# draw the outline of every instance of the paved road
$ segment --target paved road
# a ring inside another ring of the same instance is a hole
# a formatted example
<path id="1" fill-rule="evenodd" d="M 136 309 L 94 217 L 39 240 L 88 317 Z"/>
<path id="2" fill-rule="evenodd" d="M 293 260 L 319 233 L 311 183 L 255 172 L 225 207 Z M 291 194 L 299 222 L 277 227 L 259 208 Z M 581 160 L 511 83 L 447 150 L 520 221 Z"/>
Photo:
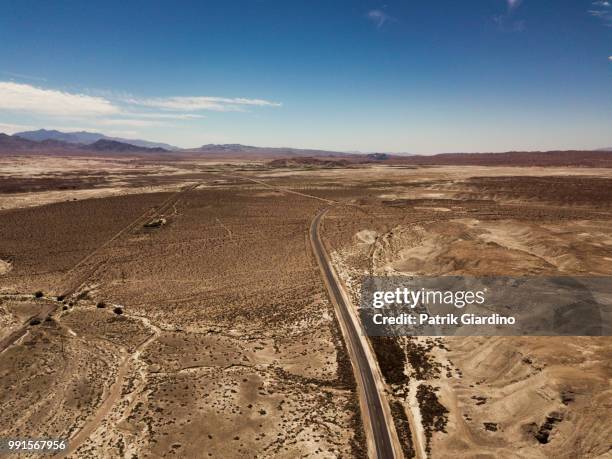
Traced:
<path id="1" fill-rule="evenodd" d="M 375 447 L 375 457 L 383 459 L 395 458 L 391 434 L 383 406 L 386 401 L 377 390 L 374 374 L 367 357 L 361 340 L 341 291 L 320 238 L 319 231 L 320 221 L 326 211 L 322 211 L 313 219 L 310 229 L 310 238 L 315 256 L 322 271 L 329 294 L 337 310 L 337 315 L 342 322 L 341 326 L 343 330 L 345 341 L 353 364 L 358 385 L 360 389 L 360 395 L 365 402 L 365 413 L 362 407 L 362 415 L 366 432 L 366 436 L 370 436 Z M 367 419 L 371 425 L 371 430 L 367 426 Z"/>

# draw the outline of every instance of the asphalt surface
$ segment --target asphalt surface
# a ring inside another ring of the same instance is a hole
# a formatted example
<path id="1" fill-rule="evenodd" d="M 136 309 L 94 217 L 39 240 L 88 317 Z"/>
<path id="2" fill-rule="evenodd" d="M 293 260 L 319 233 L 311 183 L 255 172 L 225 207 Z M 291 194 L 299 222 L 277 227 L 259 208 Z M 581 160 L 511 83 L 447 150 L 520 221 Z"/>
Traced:
<path id="1" fill-rule="evenodd" d="M 310 229 L 310 237 L 314 252 L 326 281 L 329 294 L 338 311 L 338 315 L 343 324 L 346 331 L 345 341 L 353 364 L 358 385 L 363 389 L 361 394 L 364 398 L 366 410 L 362 415 L 370 420 L 372 431 L 368 432 L 366 427 L 366 436 L 371 435 L 375 448 L 375 457 L 385 459 L 395 457 L 390 432 L 386 420 L 382 404 L 387 402 L 382 398 L 377 388 L 374 375 L 357 330 L 352 319 L 347 305 L 341 292 L 341 288 L 335 278 L 319 234 L 320 220 L 326 211 L 322 211 L 313 219 Z"/>

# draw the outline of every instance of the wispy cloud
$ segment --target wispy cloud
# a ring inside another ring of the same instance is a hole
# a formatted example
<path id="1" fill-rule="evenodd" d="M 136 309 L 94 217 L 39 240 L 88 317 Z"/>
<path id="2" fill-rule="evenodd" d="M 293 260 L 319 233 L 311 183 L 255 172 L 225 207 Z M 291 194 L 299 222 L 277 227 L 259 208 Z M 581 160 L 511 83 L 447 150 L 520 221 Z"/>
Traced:
<path id="1" fill-rule="evenodd" d="M 374 23 L 376 27 L 380 29 L 382 27 L 390 21 L 394 19 L 384 11 L 379 9 L 369 10 L 366 16 L 370 21 Z"/>
<path id="2" fill-rule="evenodd" d="M 264 107 L 281 107 L 281 103 L 261 99 L 200 96 L 188 96 L 157 98 L 140 98 L 130 95 L 98 92 L 94 95 L 62 91 L 54 89 L 49 89 L 12 81 L 0 81 L 0 112 L 6 123 L 0 124 L 0 132 L 17 132 L 28 127 L 11 123 L 16 115 L 21 120 L 24 116 L 39 124 L 50 126 L 56 123 L 72 123 L 77 120 L 93 127 L 121 127 L 137 129 L 168 125 L 176 126 L 181 121 L 186 122 L 205 118 L 204 112 L 233 112 Z"/>
<path id="3" fill-rule="evenodd" d="M 237 111 L 245 111 L 246 107 L 250 106 L 261 107 L 279 107 L 283 104 L 260 99 L 235 98 L 209 97 L 207 96 L 197 96 L 193 97 L 143 98 L 130 98 L 125 101 L 129 104 L 164 110 L 177 111 L 218 111 L 222 112 Z"/>
<path id="4" fill-rule="evenodd" d="M 196 113 L 204 111 L 244 111 L 250 107 L 281 107 L 281 103 L 262 99 L 214 97 L 208 96 L 182 96 L 162 98 L 140 98 L 129 96 L 115 98 L 74 93 L 42 88 L 27 84 L 8 81 L 0 81 L 0 109 L 30 113 L 63 116 L 97 116 L 123 114 L 123 116 L 148 118 L 183 120 L 203 118 L 202 114 Z M 176 111 L 188 113 L 164 113 L 138 112 L 138 108 L 149 108 L 172 112 Z"/>
<path id="5" fill-rule="evenodd" d="M 612 27 L 612 9 L 610 1 L 595 1 L 591 3 L 592 7 L 591 9 L 587 10 L 587 13 L 594 17 L 599 18 L 603 22 L 604 26 L 608 27 Z"/>
<path id="6" fill-rule="evenodd" d="M 159 121 L 146 119 L 117 118 L 104 118 L 106 119 L 101 119 L 96 122 L 98 125 L 107 126 L 114 126 L 137 127 L 147 127 L 162 126 L 165 124 L 163 121 Z"/>
<path id="7" fill-rule="evenodd" d="M 521 4 L 522 0 L 507 0 L 507 5 L 509 10 L 511 10 L 515 9 Z"/>
<path id="8" fill-rule="evenodd" d="M 193 113 L 154 113 L 146 112 L 148 113 L 134 112 L 127 112 L 122 115 L 137 118 L 151 119 L 166 120 L 192 120 L 201 119 L 205 118 L 205 115 Z"/>
<path id="9" fill-rule="evenodd" d="M 109 101 L 103 98 L 86 95 L 41 88 L 30 85 L 6 81 L 0 81 L 0 109 L 38 114 L 72 116 L 89 116 L 112 115 L 120 112 L 119 108 Z"/>
<path id="10" fill-rule="evenodd" d="M 0 74 L 3 75 L 19 79 L 31 80 L 32 81 L 46 82 L 47 80 L 46 78 L 42 77 L 25 74 L 13 72 L 5 71 L 0 71 Z"/>
<path id="11" fill-rule="evenodd" d="M 497 25 L 499 30 L 505 32 L 521 32 L 525 30 L 526 24 L 524 20 L 510 20 L 507 16 L 503 15 L 498 15 L 493 18 L 493 20 Z"/>
<path id="12" fill-rule="evenodd" d="M 28 125 L 15 124 L 9 123 L 0 123 L 0 133 L 12 134 L 23 131 L 28 130 L 32 128 L 32 126 Z"/>
<path id="13" fill-rule="evenodd" d="M 493 21 L 497 26 L 500 31 L 507 32 L 521 32 L 525 30 L 526 26 L 525 20 L 515 18 L 515 13 L 521 4 L 523 0 L 506 0 L 506 11 L 504 14 L 500 14 L 493 17 Z"/>

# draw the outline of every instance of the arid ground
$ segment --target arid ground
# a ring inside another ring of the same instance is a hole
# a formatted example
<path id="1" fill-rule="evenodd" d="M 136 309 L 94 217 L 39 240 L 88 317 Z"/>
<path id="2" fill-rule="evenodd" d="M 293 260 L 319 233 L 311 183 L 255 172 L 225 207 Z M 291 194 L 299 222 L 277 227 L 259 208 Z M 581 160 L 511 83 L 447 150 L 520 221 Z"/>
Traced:
<path id="1" fill-rule="evenodd" d="M 308 231 L 312 219 L 321 209 L 328 208 L 321 232 L 346 291 L 358 305 L 360 282 L 367 274 L 576 275 L 612 275 L 612 169 L 572 167 L 400 166 L 364 165 L 271 167 L 263 161 L 22 156 L 0 158 L 0 437 L 66 438 L 70 444 L 69 457 L 365 457 L 367 452 L 355 381 L 338 322 L 311 250 Z M 422 338 L 370 339 L 387 386 L 387 398 L 406 457 L 604 457 L 612 452 L 612 339 L 606 337 Z"/>

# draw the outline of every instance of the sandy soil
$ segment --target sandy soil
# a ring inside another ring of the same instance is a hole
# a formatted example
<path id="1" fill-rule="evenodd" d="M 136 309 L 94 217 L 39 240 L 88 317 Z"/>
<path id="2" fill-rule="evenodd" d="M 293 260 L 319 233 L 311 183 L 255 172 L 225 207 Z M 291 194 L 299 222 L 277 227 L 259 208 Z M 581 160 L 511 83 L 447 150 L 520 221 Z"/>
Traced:
<path id="1" fill-rule="evenodd" d="M 612 254 L 609 201 L 611 170 L 589 168 L 386 167 L 378 166 L 345 169 L 273 170 L 256 163 L 188 161 L 157 163 L 131 159 L 37 158 L 2 158 L 0 175 L 14 178 L 0 194 L 0 270 L 0 310 L 1 340 L 37 312 L 31 294 L 41 290 L 45 300 L 59 306 L 47 321 L 25 327 L 25 334 L 0 354 L 0 435 L 64 436 L 74 439 L 72 457 L 125 457 L 140 456 L 212 457 L 360 457 L 366 453 L 351 368 L 307 240 L 311 218 L 331 201 L 337 202 L 324 221 L 323 235 L 333 249 L 332 258 L 350 294 L 357 300 L 361 279 L 367 273 L 460 274 L 610 274 Z M 431 457 L 593 457 L 610 453 L 610 339 L 489 338 L 443 339 L 420 338 L 374 343 L 403 439 Z M 405 414 L 418 423 L 406 432 Z M 183 193 L 177 192 L 190 183 L 199 185 Z M 144 226 L 163 219 L 164 224 Z"/>
<path id="2" fill-rule="evenodd" d="M 158 192 L 138 193 L 129 187 L 117 196 L 46 204 L 50 190 L 31 193 L 41 199 L 37 206 L 0 211 L 0 234 L 10 243 L 4 247 L 15 268 L 1 278 L 0 292 L 29 295 L 38 290 L 51 298 L 70 290 L 51 322 L 29 326 L 25 335 L 0 355 L 0 370 L 33 383 L 17 393 L 18 405 L 8 395 L 2 403 L 1 435 L 32 432 L 38 435 L 49 432 L 71 439 L 70 457 L 203 456 L 247 457 L 255 452 L 262 457 L 331 456 L 362 456 L 365 452 L 354 382 L 337 326 L 307 242 L 307 228 L 322 202 L 299 193 L 275 192 L 265 185 L 236 177 L 225 177 L 226 169 L 211 173 L 209 164 L 182 177 L 181 188 L 197 175 L 202 185 L 169 201 L 176 193 Z M 74 413 L 41 415 L 40 409 L 49 407 L 32 402 L 37 396 L 56 404 L 73 403 Z M 19 325 L 14 307 L 0 309 L 2 323 Z M 16 393 L 12 378 L 3 378 L 2 393 Z M 27 368 L 18 365 L 15 355 L 30 356 Z M 160 216 L 165 224 L 146 228 L 144 224 Z M 49 374 L 48 384 L 38 385 L 40 374 Z M 56 359 L 68 353 L 71 366 Z M 91 190 L 64 191 L 70 196 Z M 30 354 L 34 342 L 40 352 Z M 159 181 L 159 174 L 146 180 Z"/>
<path id="3" fill-rule="evenodd" d="M 385 375 L 396 398 L 421 424 L 412 435 L 428 445 L 426 455 L 433 457 L 601 457 L 609 453 L 610 424 L 609 412 L 612 405 L 611 366 L 612 341 L 608 338 L 546 338 L 421 338 L 400 338 L 394 355 L 384 358 L 392 361 L 391 370 L 404 364 L 405 381 L 392 370 Z M 362 201 L 367 207 L 361 217 L 355 217 L 353 209 L 336 209 L 338 226 L 328 225 L 329 234 L 337 249 L 334 259 L 356 301 L 359 297 L 360 279 L 364 274 L 445 275 L 610 275 L 612 250 L 611 214 L 607 208 L 610 192 L 609 183 L 587 178 L 578 178 L 586 191 L 569 202 L 558 202 L 564 195 L 529 192 L 530 179 L 513 178 L 513 182 L 525 181 L 521 191 L 527 198 L 518 201 L 513 190 L 477 190 L 465 176 L 449 183 L 448 175 L 441 181 L 429 179 L 417 191 L 375 194 Z M 438 401 L 424 406 L 418 402 L 419 386 L 431 386 Z M 505 175 L 507 170 L 488 169 L 487 176 Z M 559 179 L 554 174 L 549 180 L 552 187 Z M 440 212 L 437 204 L 444 204 L 448 211 Z M 441 404 L 438 411 L 431 408 Z"/>

